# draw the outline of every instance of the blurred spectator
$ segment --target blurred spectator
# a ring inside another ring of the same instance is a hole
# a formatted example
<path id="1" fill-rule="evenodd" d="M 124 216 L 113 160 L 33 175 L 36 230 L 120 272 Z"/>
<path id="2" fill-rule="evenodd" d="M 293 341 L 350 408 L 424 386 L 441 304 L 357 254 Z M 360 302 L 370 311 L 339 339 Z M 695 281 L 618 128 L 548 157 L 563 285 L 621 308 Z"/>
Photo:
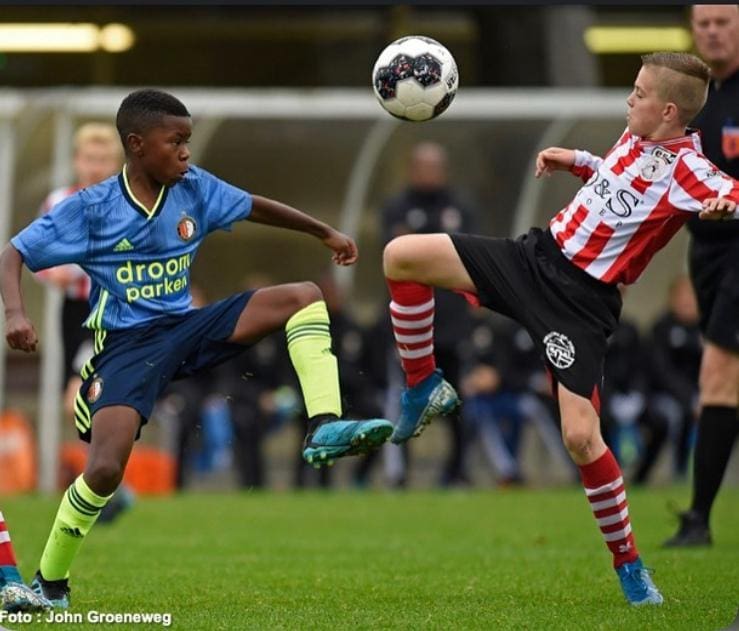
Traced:
<path id="1" fill-rule="evenodd" d="M 604 368 L 604 381 L 601 404 L 601 421 L 606 442 L 623 469 L 635 463 L 644 454 L 649 454 L 647 470 L 651 466 L 666 437 L 666 429 L 662 426 L 654 428 L 648 414 L 648 371 L 645 365 L 646 356 L 639 331 L 636 325 L 623 315 L 618 327 L 609 339 Z M 642 428 L 645 428 L 646 441 L 642 441 Z"/>
<path id="2" fill-rule="evenodd" d="M 93 355 L 92 333 L 82 326 L 89 314 L 90 279 L 79 266 L 71 264 L 50 268 L 39 272 L 35 275 L 43 281 L 55 285 L 64 291 L 65 295 L 62 310 L 62 328 L 63 364 L 65 391 L 65 410 L 69 417 L 73 415 L 74 398 L 82 382 L 79 373 L 85 362 Z M 121 169 L 123 157 L 121 142 L 116 129 L 113 125 L 104 123 L 88 123 L 81 126 L 75 133 L 73 142 L 74 150 L 72 161 L 75 177 L 75 184 L 54 190 L 45 198 L 39 213 L 44 214 L 62 200 L 82 189 L 102 181 L 115 174 Z"/>
<path id="3" fill-rule="evenodd" d="M 82 383 L 79 373 L 84 365 L 94 355 L 92 331 L 83 326 L 89 314 L 90 279 L 80 266 L 70 264 L 46 269 L 37 273 L 36 277 L 44 282 L 52 284 L 64 291 L 64 299 L 62 307 L 62 328 L 64 407 L 67 417 L 74 417 L 74 400 Z M 75 183 L 52 191 L 42 203 L 40 214 L 47 213 L 58 203 L 82 189 L 98 183 L 114 175 L 121 169 L 123 161 L 123 150 L 117 130 L 112 124 L 92 122 L 81 126 L 76 130 L 73 140 L 74 151 L 72 161 Z M 134 498 L 124 484 L 100 514 L 99 523 L 110 522 L 121 512 L 129 507 Z"/>
<path id="4" fill-rule="evenodd" d="M 654 413 L 662 418 L 667 426 L 674 445 L 674 473 L 681 478 L 686 476 L 689 457 L 695 431 L 699 397 L 698 382 L 702 352 L 702 345 L 697 304 L 692 286 L 687 276 L 678 276 L 669 287 L 668 311 L 658 319 L 652 328 L 650 345 L 652 402 Z"/>
<path id="5" fill-rule="evenodd" d="M 479 436 L 485 456 L 498 473 L 500 485 L 518 484 L 524 481 L 520 465 L 520 447 L 522 431 L 525 423 L 529 423 L 539 436 L 544 447 L 551 458 L 570 469 L 571 465 L 559 436 L 557 414 L 541 359 L 527 331 L 516 322 L 498 314 L 480 310 L 473 313 L 471 333 L 462 347 L 467 368 L 462 382 L 465 404 L 463 415 L 467 429 L 468 444 L 473 436 Z"/>
<path id="6" fill-rule="evenodd" d="M 431 142 L 423 142 L 413 148 L 407 174 L 408 185 L 402 192 L 386 201 L 381 211 L 383 245 L 399 235 L 410 233 L 473 232 L 476 224 L 476 208 L 449 185 L 448 160 L 447 153 L 441 145 Z M 463 298 L 449 291 L 437 289 L 435 293 L 435 351 L 437 364 L 443 371 L 446 379 L 454 386 L 458 385 L 460 374 L 459 343 L 469 329 L 470 317 L 467 303 Z M 450 433 L 449 453 L 439 483 L 444 486 L 467 482 L 463 461 L 464 449 L 463 428 L 456 415 L 445 419 Z M 402 485 L 405 479 L 407 449 L 389 445 L 385 449 L 395 484 Z M 390 389 L 395 390 L 402 385 L 402 375 L 398 369 L 391 373 Z M 388 351 L 394 353 L 394 344 L 390 336 Z M 391 420 L 398 417 L 386 409 L 387 416 Z"/>

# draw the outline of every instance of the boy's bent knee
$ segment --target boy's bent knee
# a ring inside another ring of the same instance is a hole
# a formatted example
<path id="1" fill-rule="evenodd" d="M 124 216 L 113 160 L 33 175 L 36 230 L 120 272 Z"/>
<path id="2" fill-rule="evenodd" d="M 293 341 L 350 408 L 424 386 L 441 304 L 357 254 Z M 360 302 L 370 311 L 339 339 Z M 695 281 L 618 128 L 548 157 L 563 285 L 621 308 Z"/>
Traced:
<path id="1" fill-rule="evenodd" d="M 295 283 L 293 294 L 296 310 L 298 310 L 318 301 L 323 300 L 323 295 L 321 290 L 316 283 L 309 281 L 303 281 L 305 282 Z"/>
<path id="2" fill-rule="evenodd" d="M 107 496 L 113 493 L 118 487 L 122 480 L 124 469 L 122 464 L 114 460 L 104 459 L 90 461 L 85 469 L 84 476 L 85 481 L 93 492 L 101 496 Z"/>
<path id="3" fill-rule="evenodd" d="M 410 254 L 412 250 L 409 246 L 410 240 L 407 236 L 401 236 L 393 239 L 385 246 L 383 253 L 383 263 L 385 274 L 398 273 L 411 267 L 411 259 Z"/>

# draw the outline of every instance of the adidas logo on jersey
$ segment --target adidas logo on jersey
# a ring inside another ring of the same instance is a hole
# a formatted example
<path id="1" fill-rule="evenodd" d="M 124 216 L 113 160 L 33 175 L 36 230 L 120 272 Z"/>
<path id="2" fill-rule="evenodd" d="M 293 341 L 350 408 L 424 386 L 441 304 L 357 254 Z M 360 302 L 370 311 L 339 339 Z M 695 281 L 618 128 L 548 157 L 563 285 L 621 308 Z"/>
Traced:
<path id="1" fill-rule="evenodd" d="M 134 249 L 133 245 L 124 237 L 114 248 L 114 252 L 121 252 L 130 251 Z"/>

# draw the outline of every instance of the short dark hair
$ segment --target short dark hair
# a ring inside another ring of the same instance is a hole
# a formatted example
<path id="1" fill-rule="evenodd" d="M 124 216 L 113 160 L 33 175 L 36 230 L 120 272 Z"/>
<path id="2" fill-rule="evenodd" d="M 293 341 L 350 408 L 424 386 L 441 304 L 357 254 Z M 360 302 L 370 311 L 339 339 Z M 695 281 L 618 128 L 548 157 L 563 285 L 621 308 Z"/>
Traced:
<path id="1" fill-rule="evenodd" d="M 191 116 L 184 104 L 171 94 L 156 89 L 142 89 L 131 93 L 123 100 L 118 110 L 116 118 L 116 126 L 125 149 L 126 146 L 126 137 L 131 133 L 140 133 L 155 124 L 162 117 L 168 115 L 182 117 L 187 117 Z"/>

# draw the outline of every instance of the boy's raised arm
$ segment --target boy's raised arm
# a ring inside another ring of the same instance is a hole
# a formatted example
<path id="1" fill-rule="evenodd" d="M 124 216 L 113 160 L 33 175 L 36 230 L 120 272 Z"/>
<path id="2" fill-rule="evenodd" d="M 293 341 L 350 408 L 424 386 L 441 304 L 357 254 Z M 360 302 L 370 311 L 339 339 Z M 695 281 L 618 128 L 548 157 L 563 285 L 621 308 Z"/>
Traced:
<path id="1" fill-rule="evenodd" d="M 357 246 L 352 238 L 338 231 L 329 225 L 288 205 L 263 197 L 254 195 L 252 199 L 252 208 L 248 220 L 257 223 L 299 231 L 313 235 L 322 241 L 324 245 L 334 252 L 332 259 L 334 263 L 341 265 L 349 265 L 355 263 L 358 257 Z"/>
<path id="2" fill-rule="evenodd" d="M 31 322 L 26 315 L 20 285 L 21 272 L 23 261 L 21 254 L 10 242 L 5 247 L 0 254 L 0 291 L 5 311 L 5 328 L 6 340 L 11 348 L 31 352 L 36 350 L 38 339 L 36 332 Z"/>

